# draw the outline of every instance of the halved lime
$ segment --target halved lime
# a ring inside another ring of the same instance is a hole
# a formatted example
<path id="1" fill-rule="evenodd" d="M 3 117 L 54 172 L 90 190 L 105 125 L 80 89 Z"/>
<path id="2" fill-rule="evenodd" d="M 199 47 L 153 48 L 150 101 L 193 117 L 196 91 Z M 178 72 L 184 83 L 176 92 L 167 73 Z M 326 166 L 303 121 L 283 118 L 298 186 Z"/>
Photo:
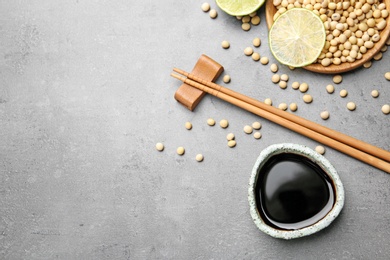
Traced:
<path id="1" fill-rule="evenodd" d="M 250 14 L 256 11 L 264 4 L 265 0 L 216 0 L 217 5 L 224 11 L 229 14 L 233 16 L 242 16 Z"/>
<path id="2" fill-rule="evenodd" d="M 294 8 L 287 11 L 278 17 L 273 24 L 269 32 L 269 43 L 271 52 L 278 61 L 283 64 L 294 67 L 302 67 L 311 64 L 316 61 L 324 47 L 326 40 L 326 33 L 324 25 L 319 16 L 312 11 L 302 8 Z"/>

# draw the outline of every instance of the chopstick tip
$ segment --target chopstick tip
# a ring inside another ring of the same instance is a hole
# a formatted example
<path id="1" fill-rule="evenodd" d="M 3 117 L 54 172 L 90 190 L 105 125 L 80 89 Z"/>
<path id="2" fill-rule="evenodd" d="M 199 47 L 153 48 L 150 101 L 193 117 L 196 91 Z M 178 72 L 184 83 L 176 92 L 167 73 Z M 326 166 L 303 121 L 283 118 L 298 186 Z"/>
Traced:
<path id="1" fill-rule="evenodd" d="M 178 68 L 173 68 L 173 72 L 174 71 L 182 75 L 186 76 L 190 73 L 185 72 L 185 71 Z"/>
<path id="2" fill-rule="evenodd" d="M 182 77 L 172 72 L 170 75 L 175 78 L 183 81 Z"/>

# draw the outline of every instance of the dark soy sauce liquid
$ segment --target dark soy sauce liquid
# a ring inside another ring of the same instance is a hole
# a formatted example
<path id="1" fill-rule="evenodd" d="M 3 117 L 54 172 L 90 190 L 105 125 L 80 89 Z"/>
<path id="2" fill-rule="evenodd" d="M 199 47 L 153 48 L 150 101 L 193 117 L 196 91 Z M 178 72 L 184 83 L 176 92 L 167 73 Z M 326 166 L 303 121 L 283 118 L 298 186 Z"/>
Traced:
<path id="1" fill-rule="evenodd" d="M 270 157 L 269 159 L 260 170 L 255 188 L 255 192 L 257 207 L 260 214 L 265 223 L 275 228 L 283 230 L 294 230 L 309 226 L 321 220 L 333 207 L 335 200 L 335 193 L 332 181 L 322 168 L 304 156 L 290 153 L 283 153 Z"/>

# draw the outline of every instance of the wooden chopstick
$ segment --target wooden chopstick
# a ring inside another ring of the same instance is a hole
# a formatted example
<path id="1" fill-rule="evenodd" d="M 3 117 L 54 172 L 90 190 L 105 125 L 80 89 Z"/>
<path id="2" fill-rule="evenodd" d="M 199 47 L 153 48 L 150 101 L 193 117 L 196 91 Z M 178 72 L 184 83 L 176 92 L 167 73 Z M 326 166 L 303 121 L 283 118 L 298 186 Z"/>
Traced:
<path id="1" fill-rule="evenodd" d="M 221 86 L 212 82 L 206 81 L 194 75 L 179 69 L 175 68 L 173 70 L 178 73 L 187 77 L 188 78 L 214 89 L 226 94 L 237 98 L 247 103 L 251 104 L 264 110 L 289 120 L 317 132 L 362 151 L 384 160 L 390 162 L 390 152 L 375 146 L 352 137 L 321 125 L 298 116 L 287 112 L 254 99 L 229 89 Z"/>
<path id="2" fill-rule="evenodd" d="M 287 128 L 326 145 L 357 159 L 384 171 L 390 174 L 390 163 L 365 152 L 355 148 L 310 129 L 280 116 L 272 113 L 254 105 L 246 102 L 233 96 L 231 96 L 221 91 L 221 90 L 225 91 L 225 87 L 219 86 L 219 90 L 214 89 L 191 79 L 171 73 L 171 76 L 182 81 L 187 84 L 219 98 L 264 118 Z"/>

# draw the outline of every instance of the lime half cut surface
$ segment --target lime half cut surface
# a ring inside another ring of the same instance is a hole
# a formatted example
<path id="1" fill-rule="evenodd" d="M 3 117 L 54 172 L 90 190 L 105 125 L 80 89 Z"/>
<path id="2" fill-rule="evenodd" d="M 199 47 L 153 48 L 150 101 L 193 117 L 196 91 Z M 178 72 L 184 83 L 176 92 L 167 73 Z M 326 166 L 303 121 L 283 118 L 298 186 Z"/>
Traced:
<path id="1" fill-rule="evenodd" d="M 265 0 L 216 0 L 217 5 L 225 12 L 233 16 L 242 16 L 247 15 L 256 11 L 264 4 Z"/>
<path id="2" fill-rule="evenodd" d="M 324 47 L 326 40 L 326 33 L 324 25 L 322 21 L 318 15 L 311 11 L 303 8 L 294 8 L 287 11 L 278 17 L 273 24 L 269 32 L 269 43 L 271 52 L 278 61 L 283 64 L 294 67 L 302 67 L 313 63 L 316 61 Z"/>

